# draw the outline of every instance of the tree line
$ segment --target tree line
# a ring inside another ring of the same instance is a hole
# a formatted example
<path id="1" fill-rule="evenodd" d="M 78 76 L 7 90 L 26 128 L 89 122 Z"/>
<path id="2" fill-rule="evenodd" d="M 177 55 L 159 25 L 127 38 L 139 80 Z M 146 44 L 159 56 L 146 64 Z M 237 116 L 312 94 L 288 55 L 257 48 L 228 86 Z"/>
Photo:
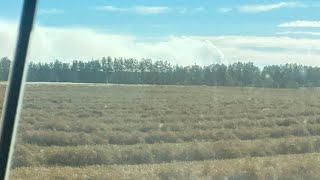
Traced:
<path id="1" fill-rule="evenodd" d="M 44 62 L 35 63 L 31 61 L 28 65 L 28 72 L 27 81 L 32 82 L 65 82 L 88 83 L 102 83 L 125 84 L 145 84 L 168 85 L 198 85 L 221 86 L 238 86 L 259 87 L 282 88 L 315 87 L 320 87 L 320 67 L 306 66 L 296 64 L 274 65 L 266 66 L 261 69 L 256 66 L 251 62 L 239 62 L 227 65 L 223 64 L 214 64 L 207 66 L 200 66 L 196 64 L 187 66 L 174 65 L 166 61 L 153 61 L 150 59 L 141 59 L 140 61 L 130 58 L 118 58 L 104 57 L 99 60 L 82 61 L 74 60 L 71 64 L 57 60 L 49 63 Z M 12 61 L 5 57 L 0 59 L 0 81 L 7 81 L 11 62 Z"/>

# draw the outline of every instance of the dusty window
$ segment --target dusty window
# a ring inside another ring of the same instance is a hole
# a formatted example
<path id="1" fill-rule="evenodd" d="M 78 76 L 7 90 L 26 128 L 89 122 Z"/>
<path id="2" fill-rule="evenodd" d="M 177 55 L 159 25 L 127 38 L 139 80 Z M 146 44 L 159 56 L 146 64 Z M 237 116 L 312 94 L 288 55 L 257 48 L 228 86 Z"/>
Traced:
<path id="1" fill-rule="evenodd" d="M 78 1 L 58 2 L 40 1 L 28 56 L 28 71 L 15 150 L 10 173 L 11 179 L 238 179 L 319 179 L 320 119 L 319 71 L 320 25 L 318 11 L 319 5 L 311 1 L 288 2 L 228 1 L 197 1 L 193 2 L 151 1 Z M 8 45 L 14 47 L 16 23 L 10 10 L 19 9 L 19 2 L 13 1 L 5 5 L 11 8 L 0 10 L 0 48 L 0 72 L 0 104 L 2 104 L 7 73 L 13 58 Z"/>

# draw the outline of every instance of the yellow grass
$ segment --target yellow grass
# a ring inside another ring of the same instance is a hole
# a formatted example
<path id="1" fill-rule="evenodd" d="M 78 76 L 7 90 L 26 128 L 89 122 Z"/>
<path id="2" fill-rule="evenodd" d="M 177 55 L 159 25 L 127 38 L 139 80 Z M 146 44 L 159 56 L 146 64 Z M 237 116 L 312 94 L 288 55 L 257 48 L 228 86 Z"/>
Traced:
<path id="1" fill-rule="evenodd" d="M 93 179 L 176 179 L 223 179 L 235 177 L 246 179 L 318 179 L 320 176 L 320 153 L 312 153 L 314 154 L 294 155 L 288 155 L 271 157 L 257 158 L 246 158 L 231 160 L 208 161 L 194 162 L 176 162 L 163 164 L 141 165 L 119 165 L 103 166 L 71 167 L 29 167 L 16 169 L 11 172 L 11 178 L 14 179 Z"/>
<path id="2" fill-rule="evenodd" d="M 11 175 L 12 179 L 160 179 L 286 179 L 319 179 L 320 125 L 320 89 L 270 89 L 196 86 L 161 86 L 73 84 L 33 83 L 27 85 L 23 105 Z M 5 86 L 0 83 L 0 104 L 2 104 Z"/>

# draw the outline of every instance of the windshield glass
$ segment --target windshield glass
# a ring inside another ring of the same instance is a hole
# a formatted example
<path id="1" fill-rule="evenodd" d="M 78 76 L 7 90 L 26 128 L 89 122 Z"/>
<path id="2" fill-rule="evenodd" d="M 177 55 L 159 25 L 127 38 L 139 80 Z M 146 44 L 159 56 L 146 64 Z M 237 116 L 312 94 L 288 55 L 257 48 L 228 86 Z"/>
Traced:
<path id="1" fill-rule="evenodd" d="M 39 2 L 29 50 L 25 89 L 10 174 L 11 179 L 319 179 L 320 175 L 320 66 L 320 37 L 319 3 L 310 0 L 300 1 L 171 1 L 123 0 L 51 1 L 43 0 Z M 0 105 L 2 103 L 17 34 L 18 15 L 22 1 L 14 0 L 4 3 L 0 16 Z"/>

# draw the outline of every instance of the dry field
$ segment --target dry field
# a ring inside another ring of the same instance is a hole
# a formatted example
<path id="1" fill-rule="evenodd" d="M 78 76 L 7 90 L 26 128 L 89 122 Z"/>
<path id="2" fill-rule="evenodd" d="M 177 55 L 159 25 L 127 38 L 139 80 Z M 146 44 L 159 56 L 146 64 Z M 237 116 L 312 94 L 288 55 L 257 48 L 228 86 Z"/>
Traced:
<path id="1" fill-rule="evenodd" d="M 320 89 L 273 89 L 189 86 L 145 86 L 65 84 L 41 83 L 43 84 L 27 84 L 25 93 L 15 153 L 12 164 L 11 179 L 226 179 L 231 180 L 254 179 L 320 179 Z M 3 102 L 4 85 L 0 83 L 0 102 Z"/>

